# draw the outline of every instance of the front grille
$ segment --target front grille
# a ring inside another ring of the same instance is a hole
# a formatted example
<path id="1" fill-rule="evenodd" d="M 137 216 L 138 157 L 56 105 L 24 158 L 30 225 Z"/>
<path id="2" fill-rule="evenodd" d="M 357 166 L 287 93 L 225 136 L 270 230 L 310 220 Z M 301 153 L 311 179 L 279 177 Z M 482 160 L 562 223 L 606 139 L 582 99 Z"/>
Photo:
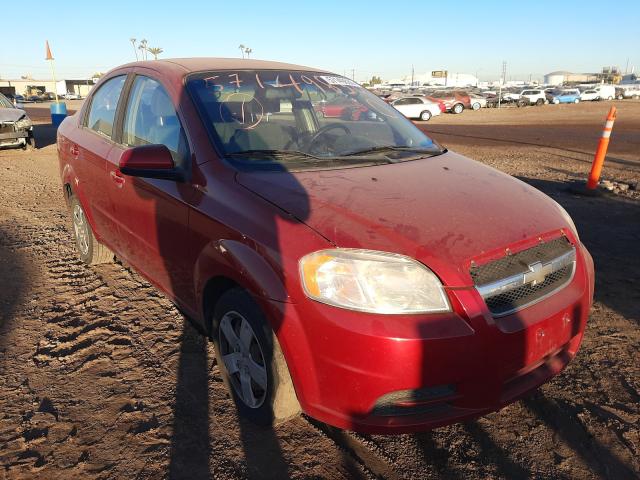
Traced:
<path id="1" fill-rule="evenodd" d="M 473 265 L 470 272 L 476 286 L 491 313 L 495 317 L 507 315 L 539 301 L 563 287 L 572 279 L 575 268 L 575 249 L 564 236 L 551 241 L 539 244 L 533 247 L 515 254 L 508 255 L 495 261 L 479 266 Z"/>

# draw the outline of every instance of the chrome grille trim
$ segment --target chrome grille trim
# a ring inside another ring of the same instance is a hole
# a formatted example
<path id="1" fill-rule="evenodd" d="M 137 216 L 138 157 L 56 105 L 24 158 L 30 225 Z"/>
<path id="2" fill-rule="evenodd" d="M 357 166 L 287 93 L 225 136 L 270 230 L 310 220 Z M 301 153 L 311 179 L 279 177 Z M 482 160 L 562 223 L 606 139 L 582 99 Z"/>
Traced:
<path id="1" fill-rule="evenodd" d="M 509 315 L 543 300 L 569 284 L 574 277 L 576 262 L 576 248 L 567 242 L 566 246 L 571 249 L 560 255 L 547 261 L 535 261 L 529 264 L 522 263 L 522 272 L 497 280 L 480 285 L 476 284 L 476 289 L 483 299 L 494 317 L 499 317 Z M 504 299 L 512 296 L 515 308 L 503 309 L 511 303 Z M 498 307 L 501 303 L 503 308 Z"/>

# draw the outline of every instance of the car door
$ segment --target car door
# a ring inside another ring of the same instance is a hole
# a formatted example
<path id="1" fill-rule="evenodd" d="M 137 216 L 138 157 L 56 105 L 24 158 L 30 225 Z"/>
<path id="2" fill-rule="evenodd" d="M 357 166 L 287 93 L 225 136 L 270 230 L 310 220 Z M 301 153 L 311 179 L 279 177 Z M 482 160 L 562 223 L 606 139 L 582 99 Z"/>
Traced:
<path id="1" fill-rule="evenodd" d="M 418 98 L 413 97 L 408 99 L 409 103 L 407 107 L 408 111 L 408 116 L 411 118 L 419 118 L 421 112 L 424 111 L 422 101 Z"/>
<path id="2" fill-rule="evenodd" d="M 131 147 L 150 144 L 163 144 L 170 150 L 175 164 L 189 172 L 190 157 L 186 134 L 170 96 L 159 80 L 143 75 L 136 75 L 131 84 L 126 105 L 123 111 L 119 140 L 108 156 L 107 173 L 110 180 L 109 194 L 120 232 L 120 252 L 127 262 L 134 266 L 175 300 L 188 305 L 192 302 L 192 272 L 182 267 L 189 236 L 188 224 L 189 200 L 193 194 L 193 188 L 190 183 L 170 180 L 135 177 L 123 174 L 118 167 L 124 151 Z"/>
<path id="3" fill-rule="evenodd" d="M 93 224 L 93 228 L 98 238 L 109 246 L 113 246 L 117 238 L 117 231 L 112 214 L 108 192 L 106 161 L 114 144 L 112 139 L 117 109 L 126 79 L 126 75 L 122 74 L 113 77 L 104 82 L 92 95 L 89 102 L 88 110 L 80 126 L 68 139 L 70 155 L 74 158 L 74 166 L 77 182 L 73 187 L 79 196 L 84 208 Z"/>

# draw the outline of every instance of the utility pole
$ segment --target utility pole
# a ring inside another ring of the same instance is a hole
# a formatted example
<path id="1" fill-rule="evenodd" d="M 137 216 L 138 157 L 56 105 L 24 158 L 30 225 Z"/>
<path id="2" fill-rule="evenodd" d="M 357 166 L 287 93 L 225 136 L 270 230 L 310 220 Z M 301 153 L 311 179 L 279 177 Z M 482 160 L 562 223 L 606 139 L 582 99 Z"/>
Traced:
<path id="1" fill-rule="evenodd" d="M 625 70 L 625 74 L 629 73 L 628 72 L 629 62 L 629 57 L 627 57 Z"/>
<path id="2" fill-rule="evenodd" d="M 414 85 L 414 66 L 412 63 L 411 83 L 412 88 Z"/>
<path id="3" fill-rule="evenodd" d="M 502 86 L 503 84 L 506 80 L 506 71 L 507 65 L 506 61 L 502 61 L 502 76 L 500 80 L 499 89 L 498 109 L 499 108 L 501 108 L 501 96 Z"/>
<path id="4" fill-rule="evenodd" d="M 352 69 L 352 81 L 355 81 L 355 69 Z"/>

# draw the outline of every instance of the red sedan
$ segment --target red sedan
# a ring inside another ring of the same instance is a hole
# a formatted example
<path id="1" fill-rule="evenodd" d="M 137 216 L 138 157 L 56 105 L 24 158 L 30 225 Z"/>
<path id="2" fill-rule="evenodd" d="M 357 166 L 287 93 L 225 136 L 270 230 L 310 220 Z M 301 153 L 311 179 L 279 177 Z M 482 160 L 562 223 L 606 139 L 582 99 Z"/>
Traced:
<path id="1" fill-rule="evenodd" d="M 115 254 L 159 288 L 213 340 L 219 367 L 241 415 L 266 425 L 290 418 L 302 411 L 319 420 L 346 429 L 387 433 L 423 430 L 492 412 L 528 393 L 561 371 L 578 351 L 593 298 L 593 263 L 567 213 L 553 200 L 517 179 L 443 148 L 379 98 L 344 77 L 299 66 L 253 60 L 181 59 L 133 63 L 114 69 L 102 77 L 78 113 L 64 120 L 58 131 L 60 174 L 80 258 L 90 265 L 111 261 Z M 356 119 L 328 118 L 315 110 L 311 98 L 355 105 L 367 114 Z"/>

